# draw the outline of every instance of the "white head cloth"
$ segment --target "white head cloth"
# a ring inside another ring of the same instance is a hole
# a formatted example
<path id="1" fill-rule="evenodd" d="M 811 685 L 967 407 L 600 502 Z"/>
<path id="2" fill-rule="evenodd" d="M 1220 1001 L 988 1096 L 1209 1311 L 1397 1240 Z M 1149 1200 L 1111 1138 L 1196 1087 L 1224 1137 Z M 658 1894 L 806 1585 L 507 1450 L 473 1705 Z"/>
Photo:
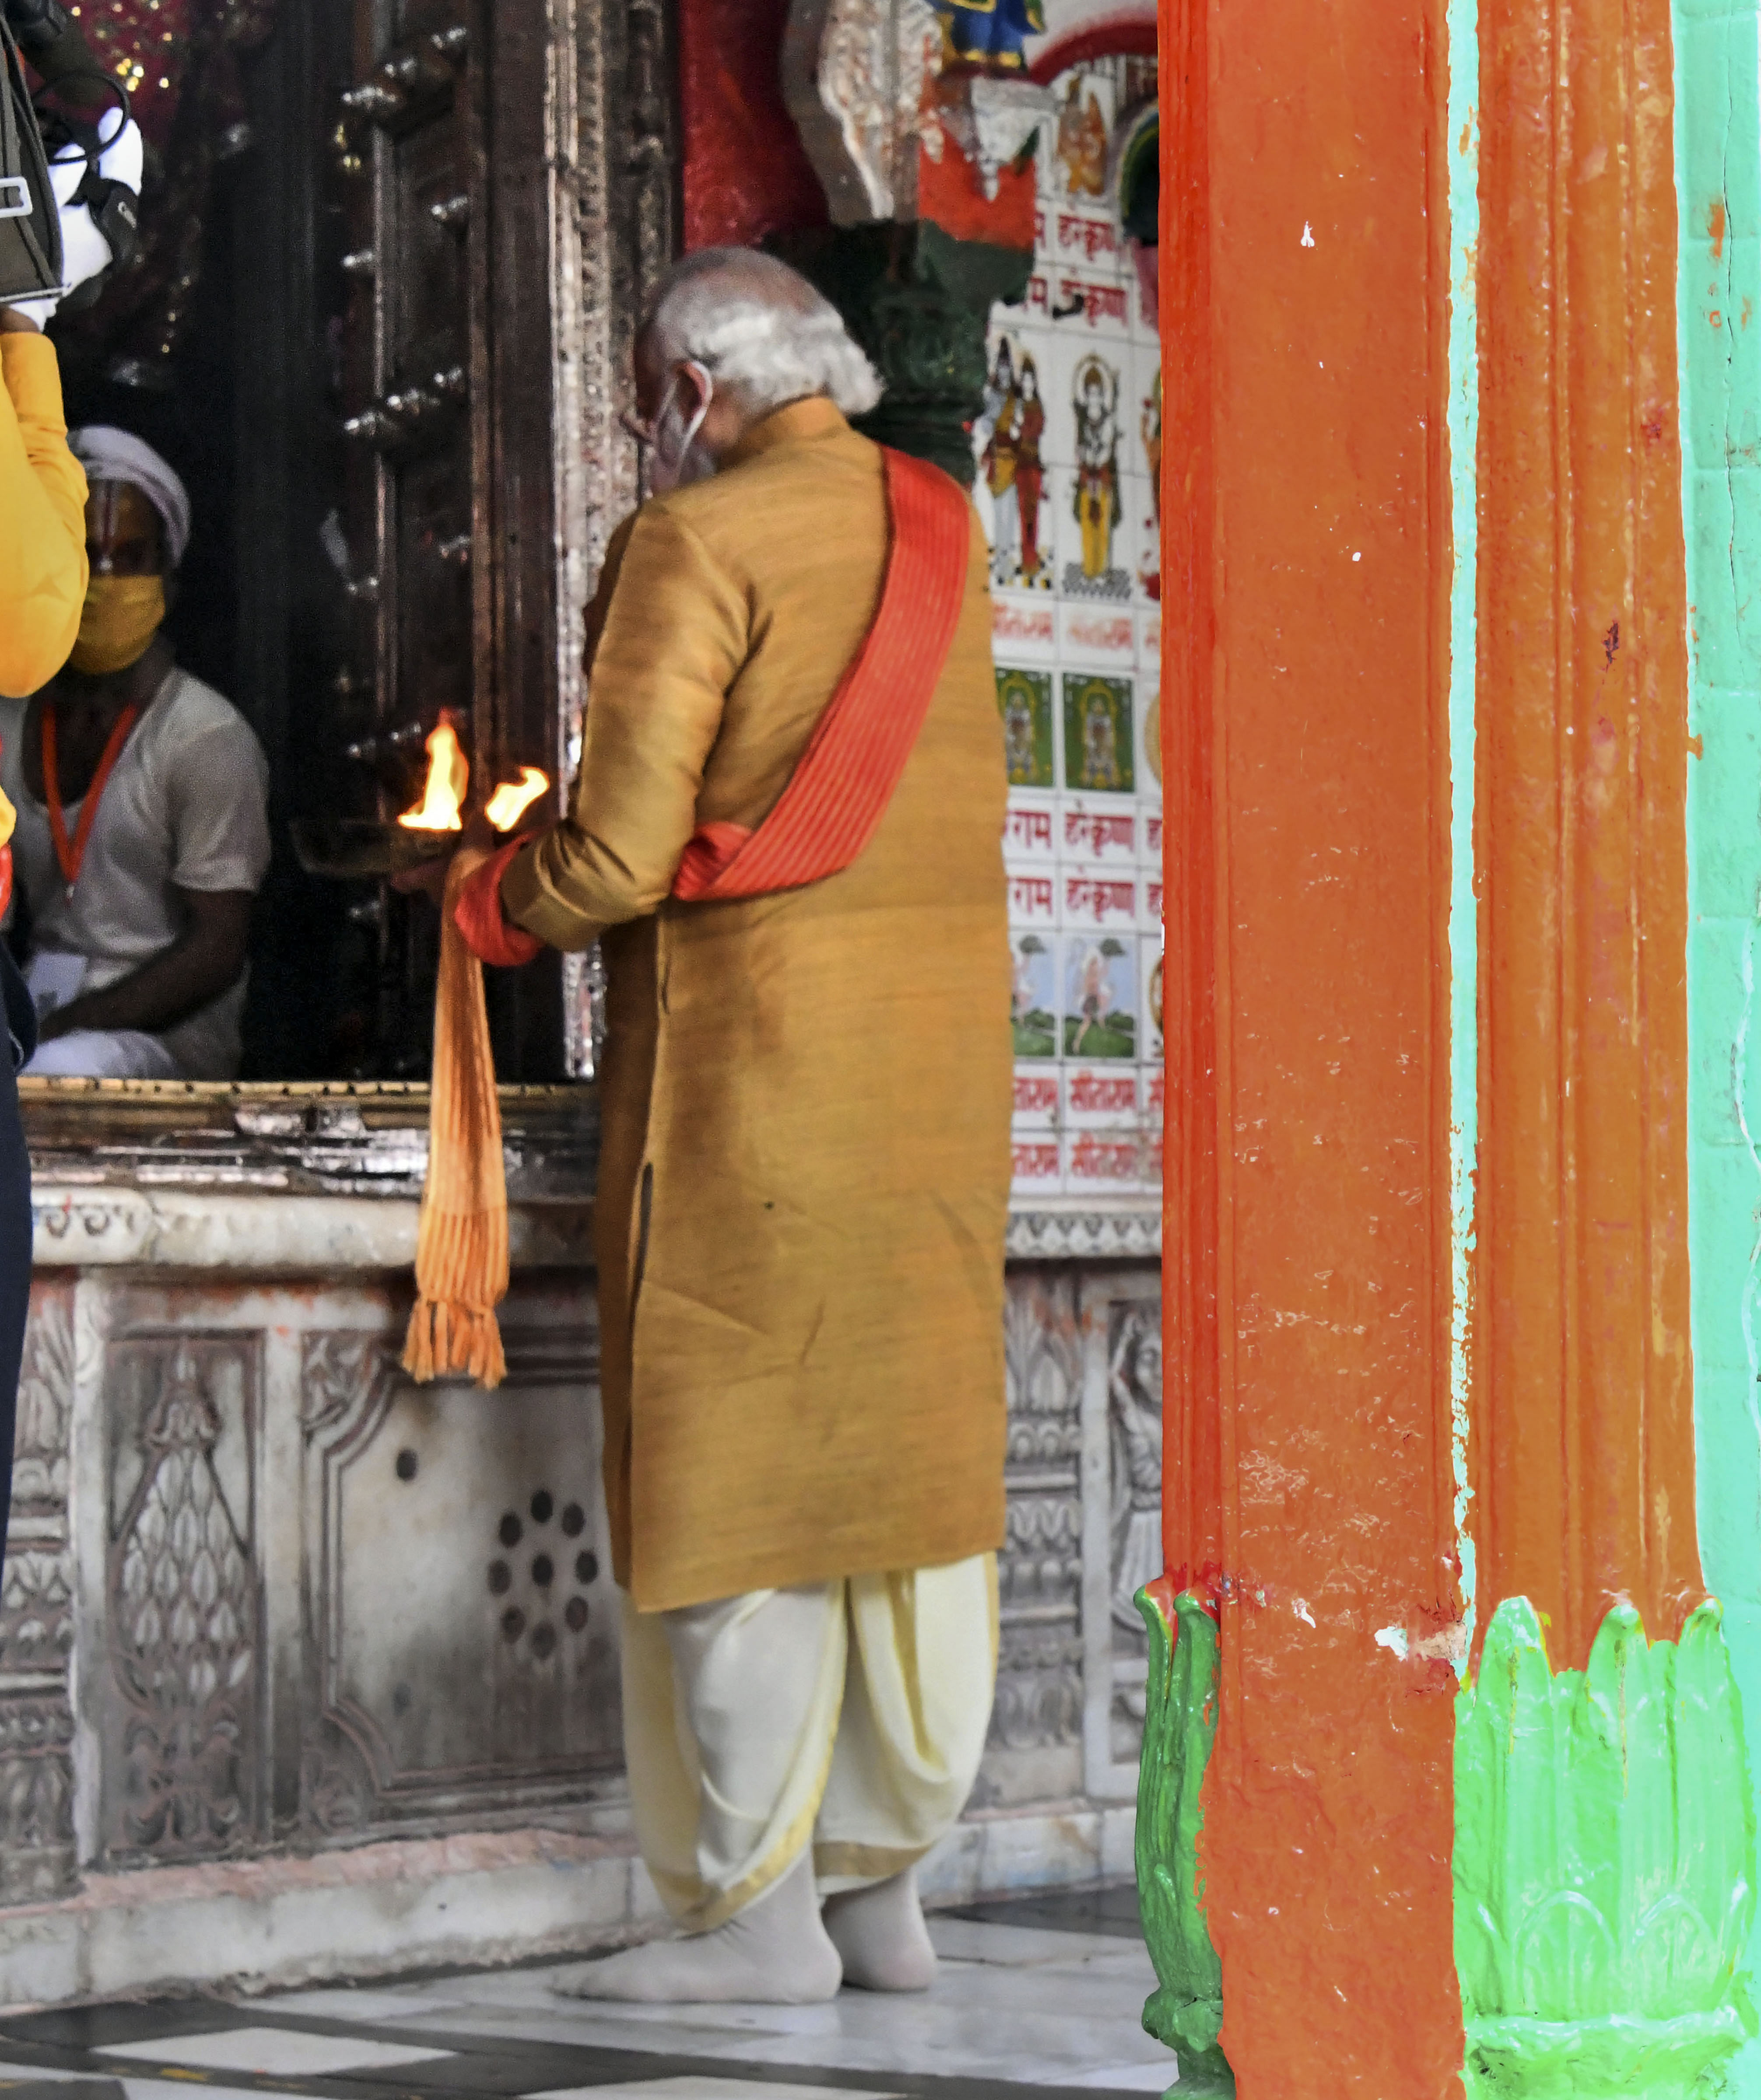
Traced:
<path id="1" fill-rule="evenodd" d="M 184 483 L 161 455 L 142 439 L 118 427 L 101 425 L 83 426 L 69 433 L 68 447 L 84 468 L 89 480 L 125 481 L 137 486 L 152 504 L 164 524 L 170 567 L 179 567 L 188 541 L 191 521 L 190 501 Z"/>

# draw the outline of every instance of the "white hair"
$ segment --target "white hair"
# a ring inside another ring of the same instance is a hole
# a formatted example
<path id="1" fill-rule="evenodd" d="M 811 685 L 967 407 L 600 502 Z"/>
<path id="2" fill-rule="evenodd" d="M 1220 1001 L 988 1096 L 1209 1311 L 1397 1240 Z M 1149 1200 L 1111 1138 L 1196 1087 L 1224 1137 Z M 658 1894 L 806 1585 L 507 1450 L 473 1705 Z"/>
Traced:
<path id="1" fill-rule="evenodd" d="M 677 264 L 662 281 L 646 326 L 658 360 L 667 368 L 684 360 L 698 364 L 749 413 L 762 413 L 810 396 L 826 396 L 845 415 L 863 415 L 877 405 L 884 389 L 878 375 L 832 306 L 792 268 L 761 250 L 716 247 L 695 252 Z"/>

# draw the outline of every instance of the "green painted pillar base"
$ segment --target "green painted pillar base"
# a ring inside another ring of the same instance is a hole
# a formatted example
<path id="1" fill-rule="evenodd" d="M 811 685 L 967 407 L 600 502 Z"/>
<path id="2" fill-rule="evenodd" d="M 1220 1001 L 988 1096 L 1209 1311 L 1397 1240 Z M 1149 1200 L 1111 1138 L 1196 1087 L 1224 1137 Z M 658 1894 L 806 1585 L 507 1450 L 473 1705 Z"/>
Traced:
<path id="1" fill-rule="evenodd" d="M 1703 1604 L 1688 1619 L 1679 1643 L 1648 1643 L 1636 1611 L 1619 1606 L 1602 1622 L 1586 1670 L 1551 1671 L 1537 1614 L 1520 1597 L 1502 1604 L 1490 1625 L 1478 1674 L 1459 1694 L 1455 1754 L 1455 1943 L 1466 2029 L 1466 2085 L 1481 2100 L 1706 2100 L 1721 2089 L 1728 2060 L 1755 2024 L 1738 1972 L 1755 1908 L 1754 1821 L 1749 1794 L 1741 1713 L 1717 1604 Z"/>
<path id="2" fill-rule="evenodd" d="M 1466 2084 L 1473 2100 L 1505 2100 L 1505 2096 L 1525 2096 L 1525 2100 L 1707 2100 L 1723 2089 L 1723 2067 L 1744 2038 L 1745 2029 L 1735 2009 L 1656 2022 L 1618 2015 L 1573 2022 L 1489 2018 L 1469 2023 Z"/>
<path id="3" fill-rule="evenodd" d="M 1234 2093 L 1234 2079 L 1218 2040 L 1222 2018 L 1221 1971 L 1203 1913 L 1195 1849 L 1203 1818 L 1199 1794 L 1216 1732 L 1218 1628 L 1198 1599 L 1188 1591 L 1175 1598 L 1172 1624 L 1159 1599 L 1147 1587 L 1135 1599 L 1149 1630 L 1147 1699 L 1139 1786 L 1136 1862 L 1140 1908 L 1159 1986 L 1145 2005 L 1144 2028 L 1176 2053 L 1180 2097 Z"/>

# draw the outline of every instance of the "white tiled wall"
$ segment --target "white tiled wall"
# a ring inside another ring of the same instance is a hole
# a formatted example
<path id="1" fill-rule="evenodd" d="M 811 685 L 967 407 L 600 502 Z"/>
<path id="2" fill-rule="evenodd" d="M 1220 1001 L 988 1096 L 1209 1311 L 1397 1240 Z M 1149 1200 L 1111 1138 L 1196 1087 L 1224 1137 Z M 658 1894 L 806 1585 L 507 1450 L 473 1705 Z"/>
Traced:
<path id="1" fill-rule="evenodd" d="M 1145 422 L 1159 417 L 1158 336 L 1107 196 L 1095 193 L 1097 116 L 1107 131 L 1150 86 L 1143 62 L 1110 58 L 1073 70 L 1054 85 L 1059 112 L 1041 135 L 1036 267 L 1025 303 L 995 309 L 990 337 L 993 382 L 1005 342 L 1016 382 L 1031 357 L 1044 410 L 1037 567 L 1024 569 L 1019 488 L 994 496 L 985 455 L 1001 389 L 995 383 L 975 439 L 980 461 L 976 494 L 993 546 L 994 647 L 1013 783 L 1005 843 L 1016 964 L 1015 1193 L 1017 1202 L 1048 1197 L 1142 1201 L 1159 1193 L 1163 1090 L 1161 1030 L 1162 805 L 1157 708 L 1159 694 L 1159 539 Z M 1075 508 L 1081 442 L 1076 397 L 1097 376 L 1107 412 L 1098 450 L 1116 461 L 1121 510 L 1105 563 L 1088 562 Z M 996 512 L 1013 506 L 1000 541 Z"/>

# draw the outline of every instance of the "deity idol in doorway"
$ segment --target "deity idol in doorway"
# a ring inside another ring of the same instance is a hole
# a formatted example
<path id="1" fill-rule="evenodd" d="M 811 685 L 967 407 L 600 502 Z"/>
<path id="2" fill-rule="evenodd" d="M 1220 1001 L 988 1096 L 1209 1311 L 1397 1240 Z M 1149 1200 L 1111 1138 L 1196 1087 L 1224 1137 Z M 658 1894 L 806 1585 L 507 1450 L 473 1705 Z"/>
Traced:
<path id="1" fill-rule="evenodd" d="M 1021 360 L 1016 435 L 1015 488 L 1019 521 L 1021 580 L 1031 585 L 1039 581 L 1043 560 L 1039 542 L 1039 513 L 1044 483 L 1041 446 L 1046 420 L 1035 362 L 1030 354 Z"/>
<path id="2" fill-rule="evenodd" d="M 1058 113 L 1056 154 L 1065 171 L 1067 194 L 1073 199 L 1084 196 L 1101 197 L 1105 194 L 1109 143 L 1108 127 L 1097 95 L 1088 87 L 1087 76 L 1077 72 L 1070 77 L 1067 96 Z"/>
<path id="3" fill-rule="evenodd" d="M 1077 367 L 1074 398 L 1078 470 L 1074 511 L 1081 532 L 1080 580 L 1091 589 L 1107 584 L 1113 565 L 1113 536 L 1121 516 L 1118 408 L 1120 376 L 1092 354 Z"/>
<path id="4" fill-rule="evenodd" d="M 1014 582 L 1017 570 L 1020 514 L 1016 492 L 1022 402 L 1010 342 L 1006 337 L 1000 341 L 985 397 L 983 421 L 989 429 L 982 460 L 993 506 L 992 579 L 998 585 Z"/>

